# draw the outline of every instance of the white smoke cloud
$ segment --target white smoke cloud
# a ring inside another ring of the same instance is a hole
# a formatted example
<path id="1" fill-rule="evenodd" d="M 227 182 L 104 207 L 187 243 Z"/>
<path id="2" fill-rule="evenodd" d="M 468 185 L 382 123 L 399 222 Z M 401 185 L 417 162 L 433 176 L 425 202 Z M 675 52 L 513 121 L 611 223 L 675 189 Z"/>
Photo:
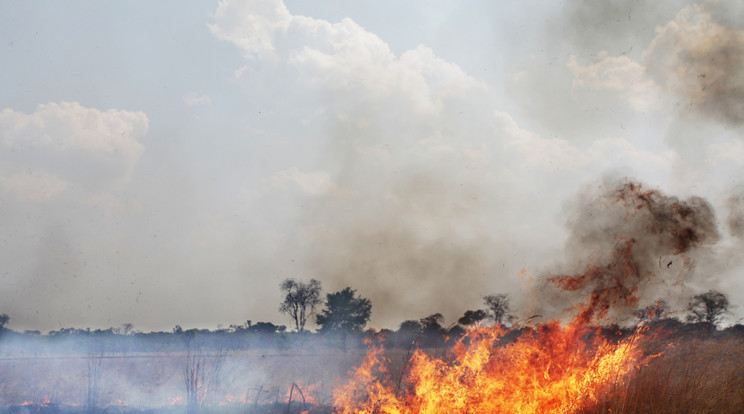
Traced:
<path id="1" fill-rule="evenodd" d="M 582 65 L 574 54 L 570 56 L 567 65 L 574 77 L 572 84 L 574 88 L 588 88 L 615 92 L 628 101 L 633 108 L 640 111 L 646 111 L 656 109 L 660 106 L 658 86 L 646 75 L 645 68 L 637 62 L 626 56 L 609 56 L 605 50 L 596 55 L 595 61 L 587 65 Z"/>
<path id="2" fill-rule="evenodd" d="M 68 183 L 43 171 L 29 171 L 17 172 L 8 177 L 0 177 L 0 183 L 5 191 L 13 194 L 19 201 L 32 202 L 43 202 L 51 200 L 63 192 L 67 188 Z"/>
<path id="3" fill-rule="evenodd" d="M 142 112 L 124 111 L 111 109 L 106 111 L 85 107 L 76 102 L 39 104 L 33 113 L 28 114 L 8 108 L 0 110 L 0 158 L 6 161 L 3 171 L 41 168 L 59 180 L 77 183 L 95 187 L 107 182 L 125 179 L 131 171 L 145 149 L 138 139 L 144 136 L 148 129 L 148 117 Z"/>
<path id="4" fill-rule="evenodd" d="M 348 94 L 353 93 L 358 105 L 394 106 L 400 101 L 410 104 L 417 113 L 437 113 L 443 110 L 443 100 L 456 96 L 463 97 L 473 88 L 484 87 L 456 65 L 437 57 L 430 48 L 420 46 L 396 57 L 384 41 L 349 19 L 336 23 L 291 14 L 280 0 L 267 1 L 222 1 L 213 16 L 215 23 L 209 26 L 216 37 L 233 43 L 248 56 L 269 65 L 287 65 L 295 69 L 299 77 L 306 83 L 321 88 L 343 104 L 347 103 Z M 333 107 L 340 112 L 338 116 L 343 117 L 345 106 Z M 245 67 L 238 72 L 244 74 Z M 354 119 L 354 123 L 365 120 Z"/>
<path id="5" fill-rule="evenodd" d="M 316 196 L 321 195 L 326 195 L 342 191 L 337 184 L 333 182 L 329 173 L 324 171 L 317 171 L 309 173 L 304 173 L 295 167 L 289 169 L 280 171 L 270 177 L 264 182 L 266 189 L 270 190 L 280 188 L 285 188 L 290 184 L 296 185 L 304 194 L 312 195 Z"/>
<path id="6" fill-rule="evenodd" d="M 32 114 L 27 114 L 7 108 L 0 112 L 0 119 L 4 147 L 9 148 L 28 146 L 64 151 L 79 149 L 119 158 L 126 164 L 134 164 L 145 148 L 136 140 L 147 132 L 148 124 L 147 116 L 141 112 L 111 110 L 103 111 L 93 108 L 87 108 L 76 102 L 62 102 L 56 103 L 40 104 Z"/>
<path id="7" fill-rule="evenodd" d="M 183 96 L 182 98 L 185 104 L 189 106 L 200 106 L 198 105 L 210 106 L 212 105 L 212 101 L 210 96 L 204 94 L 200 95 L 192 91 Z"/>
<path id="8" fill-rule="evenodd" d="M 656 183 L 672 175 L 677 158 L 673 151 L 653 151 L 624 136 L 598 137 L 588 143 L 549 137 L 521 125 L 512 114 L 494 107 L 490 87 L 423 45 L 396 55 L 385 41 L 348 18 L 336 23 L 291 14 L 280 2 L 250 2 L 222 1 L 210 27 L 214 35 L 235 44 L 252 63 L 240 70 L 249 86 L 292 77 L 298 82 L 280 91 L 288 96 L 283 100 L 305 102 L 317 109 L 304 115 L 321 121 L 321 133 L 311 136 L 325 152 L 321 155 L 322 167 L 308 173 L 298 168 L 285 169 L 264 180 L 266 189 L 291 188 L 311 198 L 305 199 L 293 236 L 304 258 L 300 267 L 310 277 L 321 278 L 330 290 L 351 285 L 376 303 L 375 323 L 396 324 L 402 316 L 416 317 L 438 310 L 452 318 L 480 300 L 479 295 L 497 290 L 514 290 L 514 275 L 534 257 L 551 249 L 561 237 L 553 218 L 561 211 L 561 188 L 581 185 L 585 180 L 608 172 L 649 177 Z M 569 59 L 575 89 L 606 90 L 622 98 L 638 112 L 657 107 L 657 90 L 641 65 L 629 58 L 600 55 L 591 65 L 580 64 L 578 58 Z M 354 196 L 339 201 L 340 190 L 353 192 Z M 437 297 L 438 309 L 426 301 L 428 297 Z"/>
<path id="9" fill-rule="evenodd" d="M 565 241 L 565 203 L 577 189 L 601 176 L 630 176 L 674 196 L 703 195 L 717 208 L 729 195 L 711 197 L 739 184 L 744 174 L 740 129 L 736 119 L 740 71 L 704 62 L 728 49 L 738 56 L 741 25 L 732 0 L 687 7 L 693 0 L 550 3 L 541 8 L 489 6 L 489 13 L 456 3 L 419 8 L 384 2 L 373 7 L 354 3 L 223 0 L 209 17 L 192 5 L 180 9 L 191 18 L 164 20 L 162 26 L 83 25 L 76 38 L 55 28 L 80 22 L 52 16 L 37 7 L 24 8 L 27 17 L 48 16 L 42 29 L 59 34 L 58 40 L 36 35 L 35 19 L 18 18 L 17 8 L 0 6 L 7 21 L 15 44 L 0 51 L 9 70 L 9 93 L 0 114 L 0 205 L 10 292 L 2 298 L 13 321 L 31 328 L 133 322 L 140 329 L 168 329 L 176 323 L 208 327 L 250 319 L 286 323 L 276 311 L 279 281 L 286 277 L 321 279 L 327 292 L 349 286 L 373 301 L 373 324 L 388 327 L 435 312 L 445 312 L 448 321 L 481 304 L 480 295 L 502 291 L 520 296 L 514 275 L 522 269 L 535 272 L 553 264 Z M 108 38 L 122 44 L 105 53 L 113 63 L 106 71 L 88 45 L 108 46 Z M 42 65 L 30 56 L 46 56 L 50 50 L 63 50 L 65 65 Z M 87 20 L 112 23 L 118 14 L 103 6 Z M 740 229 L 740 203 L 732 207 L 731 229 Z M 146 112 L 106 109 L 140 107 Z M 692 76 L 705 69 L 706 78 Z"/>
<path id="10" fill-rule="evenodd" d="M 657 34 L 644 54 L 648 72 L 656 82 L 679 99 L 683 111 L 700 115 L 719 121 L 740 125 L 744 122 L 744 38 L 744 29 L 741 22 L 736 23 L 740 27 L 732 26 L 732 22 L 725 22 L 726 16 L 714 13 L 718 5 L 726 10 L 722 3 L 710 2 L 703 5 L 693 5 L 683 8 L 672 21 L 657 30 Z"/>

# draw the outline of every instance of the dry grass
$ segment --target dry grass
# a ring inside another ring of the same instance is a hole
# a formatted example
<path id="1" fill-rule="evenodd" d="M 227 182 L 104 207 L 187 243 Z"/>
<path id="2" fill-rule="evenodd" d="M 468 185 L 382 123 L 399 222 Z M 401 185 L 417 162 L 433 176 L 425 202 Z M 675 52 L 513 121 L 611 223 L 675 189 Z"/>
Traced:
<path id="1" fill-rule="evenodd" d="M 603 413 L 744 413 L 744 335 L 714 333 L 702 335 L 646 335 L 641 341 L 647 355 L 657 355 L 636 367 L 630 375 L 609 387 L 604 397 L 593 406 L 581 411 L 586 414 Z M 210 391 L 209 412 L 226 412 L 233 408 L 244 413 L 286 412 L 288 395 L 293 383 L 301 388 L 302 394 L 317 405 L 311 406 L 311 412 L 331 412 L 331 390 L 345 379 L 348 371 L 360 363 L 365 353 L 365 349 L 353 349 L 345 352 L 332 348 L 319 346 L 308 348 L 295 347 L 284 350 L 261 350 L 235 351 L 227 356 L 217 387 Z M 164 411 L 174 412 L 184 405 L 168 408 L 173 401 L 185 400 L 182 369 L 185 353 L 117 355 L 103 359 L 99 403 L 110 412 L 137 412 L 135 408 L 164 407 Z M 86 360 L 84 355 L 67 355 L 49 359 L 0 359 L 0 406 L 18 405 L 26 401 L 41 403 L 46 400 L 61 407 L 84 405 L 86 392 Z M 386 349 L 383 355 L 388 361 L 384 382 L 406 386 L 407 361 L 410 356 L 408 348 Z M 296 392 L 293 397 L 292 412 L 301 410 Z M 426 353 L 442 355 L 447 349 L 426 349 Z M 221 406 L 229 397 L 231 405 Z"/>
<path id="2" fill-rule="evenodd" d="M 284 350 L 252 350 L 231 352 L 225 359 L 218 381 L 206 394 L 206 404 L 216 406 L 223 404 L 249 406 L 280 403 L 286 400 L 294 383 L 307 398 L 322 404 L 330 404 L 331 390 L 364 355 L 366 350 L 355 350 L 344 353 L 334 349 L 302 349 L 292 348 Z M 186 404 L 186 390 L 184 384 L 183 370 L 186 352 L 163 354 L 119 355 L 104 355 L 101 368 L 100 394 L 98 398 L 99 407 L 151 408 Z M 87 362 L 84 355 L 59 355 L 47 358 L 0 359 L 0 406 L 13 406 L 29 402 L 39 404 L 46 402 L 65 407 L 84 406 L 86 399 L 87 374 L 86 367 Z M 293 401 L 302 400 L 295 387 Z"/>
<path id="3" fill-rule="evenodd" d="M 744 338 L 729 335 L 716 337 L 702 338 L 696 337 L 675 339 L 647 344 L 650 351 L 661 351 L 660 355 L 649 359 L 647 363 L 639 365 L 630 376 L 620 383 L 615 385 L 597 405 L 584 411 L 586 413 L 735 413 L 744 413 Z"/>

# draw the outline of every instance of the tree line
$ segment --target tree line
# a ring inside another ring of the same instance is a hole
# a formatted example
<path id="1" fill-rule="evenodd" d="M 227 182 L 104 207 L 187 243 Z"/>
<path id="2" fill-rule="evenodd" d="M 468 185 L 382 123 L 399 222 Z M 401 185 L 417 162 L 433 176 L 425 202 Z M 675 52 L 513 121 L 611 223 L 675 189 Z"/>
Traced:
<path id="1" fill-rule="evenodd" d="M 42 342 L 84 338 L 90 343 L 96 343 L 124 351 L 144 347 L 148 350 L 169 350 L 182 348 L 184 343 L 198 336 L 205 343 L 211 342 L 234 349 L 250 347 L 289 347 L 296 341 L 307 341 L 310 334 L 307 327 L 310 322 L 317 326 L 317 331 L 310 336 L 323 338 L 345 349 L 349 345 L 361 345 L 364 338 L 374 336 L 386 336 L 386 342 L 393 346 L 408 346 L 414 341 L 423 346 L 437 346 L 443 344 L 446 338 L 457 338 L 463 335 L 470 326 L 485 324 L 497 325 L 507 328 L 517 328 L 525 325 L 525 321 L 518 321 L 512 312 L 509 297 L 505 294 L 491 294 L 483 297 L 483 308 L 465 311 L 455 324 L 444 326 L 444 316 L 439 312 L 421 318 L 402 321 L 397 330 L 384 329 L 377 331 L 365 329 L 372 315 L 372 302 L 350 287 L 326 294 L 323 299 L 321 282 L 315 279 L 307 281 L 286 278 L 279 286 L 281 299 L 278 310 L 289 318 L 292 329 L 269 322 L 253 322 L 248 319 L 245 323 L 215 330 L 201 329 L 184 329 L 178 324 L 169 332 L 137 332 L 131 323 L 122 324 L 120 328 L 92 329 L 63 328 L 43 335 L 38 331 L 15 332 L 5 328 L 10 319 L 7 314 L 0 314 L 0 338 L 14 337 L 37 338 Z M 725 294 L 713 290 L 693 296 L 686 307 L 686 323 L 702 323 L 714 326 L 719 323 L 728 311 L 730 304 Z M 669 305 L 661 299 L 655 303 L 635 312 L 637 323 L 648 324 L 670 319 Z"/>

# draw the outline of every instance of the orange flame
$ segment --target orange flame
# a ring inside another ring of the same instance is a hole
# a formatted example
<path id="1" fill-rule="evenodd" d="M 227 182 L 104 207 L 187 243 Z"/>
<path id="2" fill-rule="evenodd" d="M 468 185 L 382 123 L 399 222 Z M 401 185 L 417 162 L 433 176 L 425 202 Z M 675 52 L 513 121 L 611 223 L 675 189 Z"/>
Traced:
<path id="1" fill-rule="evenodd" d="M 373 347 L 360 367 L 352 373 L 352 380 L 334 392 L 334 404 L 338 413 L 421 413 L 464 412 L 567 413 L 596 402 L 599 395 L 624 377 L 641 357 L 633 337 L 613 344 L 579 322 L 579 318 L 564 328 L 555 322 L 527 330 L 513 343 L 503 343 L 506 331 L 498 327 L 476 327 L 455 345 L 450 354 L 444 358 L 433 358 L 420 351 L 414 352 L 407 375 L 408 385 L 402 389 L 392 382 L 379 379 L 384 376 L 385 363 L 380 346 Z"/>

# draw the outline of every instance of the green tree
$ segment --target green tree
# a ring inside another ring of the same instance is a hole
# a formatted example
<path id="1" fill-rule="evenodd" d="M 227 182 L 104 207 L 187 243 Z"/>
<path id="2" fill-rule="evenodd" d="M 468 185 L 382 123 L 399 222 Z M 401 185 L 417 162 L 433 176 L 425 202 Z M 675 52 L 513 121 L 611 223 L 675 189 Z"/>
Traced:
<path id="1" fill-rule="evenodd" d="M 422 332 L 423 327 L 421 323 L 416 320 L 407 320 L 403 322 L 399 326 L 398 332 L 408 334 L 418 334 Z"/>
<path id="2" fill-rule="evenodd" d="M 462 317 L 458 319 L 458 324 L 463 325 L 461 326 L 473 325 L 480 322 L 488 317 L 487 312 L 481 309 L 473 311 L 474 310 L 467 310 Z"/>
<path id="3" fill-rule="evenodd" d="M 357 295 L 355 290 L 347 287 L 342 290 L 334 293 L 327 294 L 325 307 L 320 314 L 316 315 L 316 324 L 320 326 L 319 332 L 324 333 L 339 333 L 346 334 L 354 332 L 361 332 L 371 316 L 371 310 L 372 306 L 370 300 Z"/>
<path id="4" fill-rule="evenodd" d="M 285 325 L 278 326 L 273 324 L 269 322 L 258 322 L 245 329 L 246 332 L 261 334 L 266 335 L 274 334 L 278 332 L 282 332 L 287 329 Z"/>
<path id="5" fill-rule="evenodd" d="M 421 322 L 423 332 L 426 334 L 437 334 L 441 333 L 444 329 L 441 324 L 444 320 L 444 316 L 440 313 L 436 313 L 420 319 L 420 324 Z"/>
<path id="6" fill-rule="evenodd" d="M 280 288 L 284 295 L 284 298 L 280 305 L 280 312 L 285 313 L 291 317 L 298 333 L 302 333 L 307 321 L 315 312 L 315 307 L 321 303 L 320 295 L 321 289 L 321 285 L 318 280 L 312 279 L 308 282 L 299 281 L 292 279 L 286 279 L 280 284 Z"/>

